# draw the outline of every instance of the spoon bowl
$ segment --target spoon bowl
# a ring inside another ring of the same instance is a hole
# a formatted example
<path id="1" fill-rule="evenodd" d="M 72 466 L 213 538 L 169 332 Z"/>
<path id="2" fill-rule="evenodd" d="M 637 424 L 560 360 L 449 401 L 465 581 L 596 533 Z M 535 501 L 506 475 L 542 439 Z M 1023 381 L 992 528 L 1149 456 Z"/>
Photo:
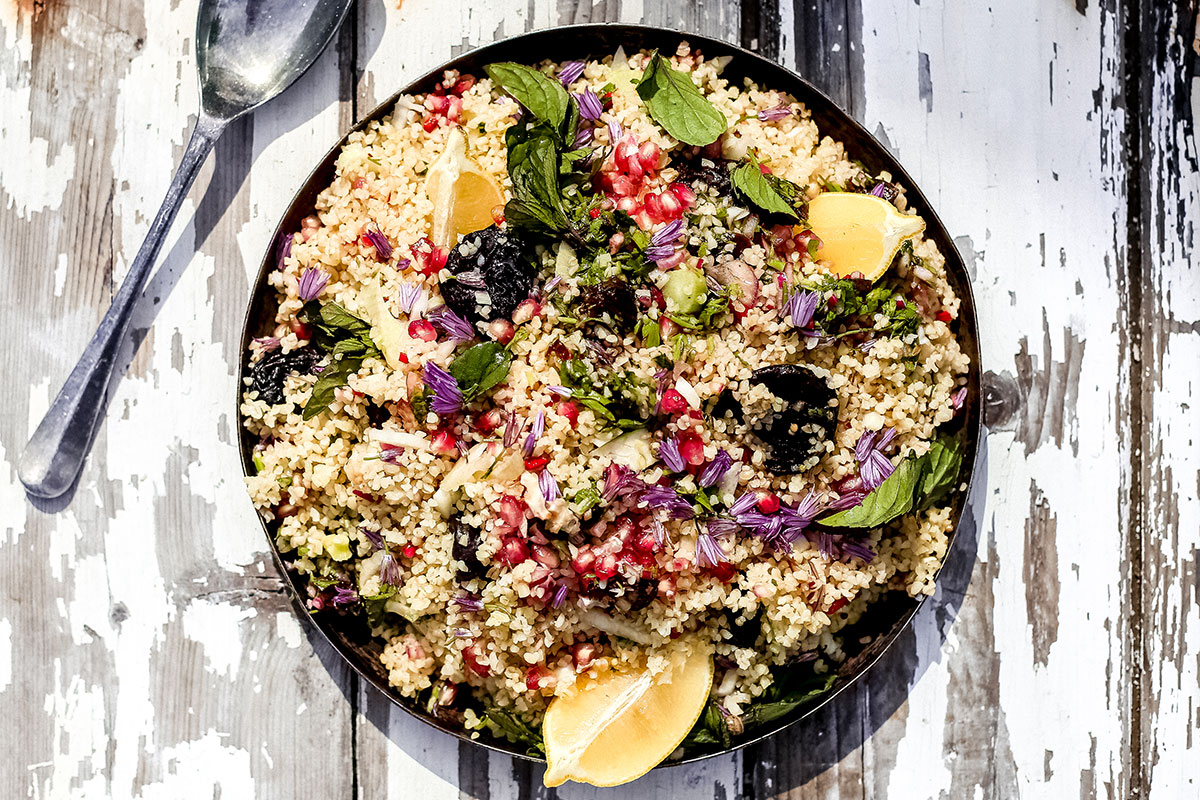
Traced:
<path id="1" fill-rule="evenodd" d="M 200 113 L 179 167 L 147 235 L 111 305 L 81 357 L 28 442 L 18 464 L 18 475 L 31 496 L 54 499 L 67 493 L 76 482 L 100 424 L 120 345 L 124 340 L 136 301 L 141 295 L 168 230 L 201 165 L 228 123 L 282 93 L 313 64 L 340 26 L 354 0 L 201 0 L 198 15 L 196 42 L 201 101 Z"/>

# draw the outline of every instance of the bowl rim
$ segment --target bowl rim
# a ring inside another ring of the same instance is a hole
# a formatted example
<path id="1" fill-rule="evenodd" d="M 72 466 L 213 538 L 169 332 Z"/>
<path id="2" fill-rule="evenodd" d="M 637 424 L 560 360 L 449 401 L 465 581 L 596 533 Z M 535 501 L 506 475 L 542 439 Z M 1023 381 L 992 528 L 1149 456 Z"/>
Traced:
<path id="1" fill-rule="evenodd" d="M 954 241 L 922 191 L 896 157 L 862 125 L 821 90 L 793 70 L 737 45 L 712 37 L 638 23 L 596 22 L 551 27 L 525 32 L 464 51 L 407 83 L 373 108 L 339 137 L 299 186 L 276 225 L 251 288 L 243 321 L 235 388 L 239 447 L 244 479 L 254 475 L 251 440 L 241 413 L 241 398 L 249 367 L 245 354 L 256 333 L 258 304 L 273 291 L 265 281 L 276 265 L 276 248 L 282 234 L 293 232 L 298 219 L 311 213 L 314 205 L 306 201 L 328 185 L 335 160 L 350 136 L 391 113 L 400 95 L 428 91 L 445 70 L 476 62 L 480 65 L 500 60 L 488 55 L 526 48 L 525 52 L 537 52 L 536 46 L 557 39 L 605 41 L 600 50 L 589 50 L 575 58 L 602 58 L 615 50 L 614 38 L 638 51 L 654 41 L 687 42 L 709 56 L 733 56 L 739 72 L 770 75 L 770 82 L 756 79 L 762 85 L 792 95 L 817 117 L 813 106 L 846 129 L 834 137 L 846 147 L 847 155 L 858 155 L 865 144 L 904 188 L 909 206 L 918 209 L 926 224 L 926 237 L 935 240 L 946 261 L 946 269 L 961 303 L 956 335 L 971 361 L 968 373 L 961 434 L 965 477 L 951 502 L 953 526 L 947 536 L 946 552 L 932 580 L 937 584 L 963 524 L 977 473 L 976 464 L 983 433 L 979 329 L 971 277 Z M 303 580 L 287 566 L 268 524 L 254 508 L 277 570 L 284 577 L 292 606 L 353 671 L 406 712 L 439 731 L 494 752 L 537 763 L 546 761 L 500 739 L 476 737 L 427 713 L 397 693 L 380 673 L 368 668 L 338 635 L 338 616 L 310 614 L 304 602 Z M 858 655 L 841 662 L 835 684 L 824 694 L 735 742 L 732 746 L 703 750 L 657 765 L 657 769 L 696 762 L 737 751 L 782 732 L 817 712 L 865 675 L 902 634 L 931 595 L 903 599 L 906 603 L 885 632 L 877 633 Z M 830 136 L 827 119 L 818 125 L 822 136 Z M 882 604 L 886 595 L 871 601 L 872 608 Z M 854 661 L 853 669 L 842 675 L 844 667 Z M 853 146 L 847 142 L 847 132 L 854 138 Z M 516 57 L 524 64 L 531 59 Z"/>

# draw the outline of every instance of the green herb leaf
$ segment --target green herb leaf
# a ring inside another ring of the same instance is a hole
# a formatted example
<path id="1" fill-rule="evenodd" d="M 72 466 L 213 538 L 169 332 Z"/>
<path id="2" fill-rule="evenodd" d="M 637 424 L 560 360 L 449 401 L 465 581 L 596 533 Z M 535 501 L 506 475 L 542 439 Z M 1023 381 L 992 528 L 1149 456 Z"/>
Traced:
<path id="1" fill-rule="evenodd" d="M 651 117 L 676 139 L 690 145 L 705 146 L 715 142 L 726 130 L 727 122 L 721 111 L 705 98 L 692 80 L 690 74 L 674 70 L 667 61 L 655 51 L 636 89 Z"/>
<path id="2" fill-rule="evenodd" d="M 511 367 L 512 356 L 505 346 L 497 342 L 487 342 L 472 346 L 460 354 L 449 364 L 447 371 L 454 376 L 464 397 L 464 402 L 469 402 L 505 379 Z"/>
<path id="3" fill-rule="evenodd" d="M 921 508 L 926 508 L 940 501 L 957 487 L 962 461 L 962 454 L 957 440 L 952 437 L 946 436 L 935 440 L 927 454 L 922 457 L 924 469 L 920 486 L 917 492 Z"/>
<path id="4" fill-rule="evenodd" d="M 819 520 L 820 524 L 827 527 L 872 528 L 880 526 L 909 512 L 913 507 L 915 492 L 922 479 L 923 459 L 908 458 L 902 462 L 884 482 L 866 496 L 860 505 Z"/>
<path id="5" fill-rule="evenodd" d="M 732 745 L 732 736 L 727 723 L 715 700 L 710 700 L 700 717 L 681 745 L 687 747 L 718 745 L 727 748 Z"/>
<path id="6" fill-rule="evenodd" d="M 526 746 L 528 754 L 539 755 L 544 753 L 544 745 L 541 732 L 530 725 L 517 715 L 494 707 L 488 707 L 484 712 L 482 716 L 494 734 L 513 743 Z"/>
<path id="7" fill-rule="evenodd" d="M 778 182 L 783 179 L 770 180 L 770 176 L 762 173 L 757 159 L 752 156 L 747 160 L 731 171 L 731 179 L 734 189 L 749 202 L 761 210 L 771 214 L 778 214 L 798 221 L 798 216 L 792 205 L 780 190 Z"/>
<path id="8" fill-rule="evenodd" d="M 509 225 L 544 236 L 564 231 L 569 227 L 559 183 L 560 165 L 559 153 L 551 135 L 539 126 L 527 130 L 519 123 L 509 128 L 506 134 L 508 149 L 508 170 L 513 186 L 513 199 L 506 204 L 505 213 Z"/>
<path id="9" fill-rule="evenodd" d="M 743 722 L 747 728 L 776 720 L 804 704 L 828 692 L 837 677 L 831 674 L 826 676 L 814 676 L 795 685 L 783 688 L 774 693 L 776 699 L 755 703 L 747 708 L 743 716 Z"/>
<path id="10" fill-rule="evenodd" d="M 568 113 L 569 95 L 560 82 L 528 66 L 510 62 L 501 62 L 485 66 L 485 71 L 496 84 L 515 99 L 536 118 L 557 128 L 562 125 Z"/>

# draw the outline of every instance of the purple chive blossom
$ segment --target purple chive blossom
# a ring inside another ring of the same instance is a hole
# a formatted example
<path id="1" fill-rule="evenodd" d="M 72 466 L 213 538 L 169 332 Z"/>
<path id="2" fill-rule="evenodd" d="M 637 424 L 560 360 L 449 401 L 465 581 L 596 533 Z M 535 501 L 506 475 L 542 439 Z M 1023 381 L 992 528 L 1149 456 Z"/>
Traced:
<path id="1" fill-rule="evenodd" d="M 645 491 L 646 487 L 643 481 L 638 477 L 634 471 L 623 465 L 612 463 L 606 470 L 602 497 L 606 503 L 620 496 L 631 494 L 635 495 Z"/>
<path id="2" fill-rule="evenodd" d="M 559 274 L 551 278 L 543 288 L 544 293 L 548 294 L 560 285 L 563 279 Z"/>
<path id="3" fill-rule="evenodd" d="M 677 219 L 653 234 L 651 238 L 650 246 L 645 251 L 647 257 L 656 262 L 670 258 L 674 253 L 676 244 L 683 231 L 683 223 L 681 219 Z"/>
<path id="4" fill-rule="evenodd" d="M 567 595 L 567 586 L 561 582 L 556 589 L 551 602 L 552 607 L 557 609 L 563 605 Z"/>
<path id="5" fill-rule="evenodd" d="M 682 472 L 686 469 L 686 465 L 679 451 L 679 446 L 677 440 L 673 438 L 669 438 L 662 441 L 659 445 L 658 450 L 660 458 L 670 471 L 675 473 Z"/>
<path id="6" fill-rule="evenodd" d="M 376 549 L 381 549 L 384 545 L 382 536 L 380 532 L 376 530 L 364 527 L 360 527 L 359 530 L 363 535 L 372 545 Z"/>
<path id="7" fill-rule="evenodd" d="M 584 71 L 585 65 L 583 61 L 571 61 L 563 64 L 560 69 L 558 77 L 563 86 L 568 86 L 578 80 L 582 75 Z"/>
<path id="8" fill-rule="evenodd" d="M 644 501 L 651 509 L 665 510 L 672 519 L 688 519 L 695 515 L 690 503 L 679 495 L 675 490 L 668 486 L 656 486 L 648 487 L 642 496 Z"/>
<path id="9" fill-rule="evenodd" d="M 858 345 L 857 349 L 862 352 L 869 353 L 878 341 L 877 339 L 869 339 Z"/>
<path id="10" fill-rule="evenodd" d="M 874 560 L 875 554 L 871 549 L 857 540 L 850 539 L 841 541 L 841 550 L 844 555 L 859 559 L 868 564 Z"/>
<path id="11" fill-rule="evenodd" d="M 840 511 L 855 507 L 861 504 L 865 496 L 863 492 L 852 491 L 841 495 L 836 499 L 826 504 L 825 510 L 832 511 Z"/>
<path id="12" fill-rule="evenodd" d="M 483 610 L 483 604 L 482 599 L 477 596 L 470 594 L 463 594 L 454 598 L 452 601 L 460 610 L 468 612 L 478 612 Z"/>
<path id="13" fill-rule="evenodd" d="M 701 473 L 698 479 L 699 486 L 703 488 L 708 488 L 719 482 L 728 470 L 732 463 L 732 458 L 722 449 L 705 468 Z"/>
<path id="14" fill-rule="evenodd" d="M 572 145 L 572 149 L 577 149 L 585 147 L 593 142 L 594 133 L 591 128 L 581 126 L 576 132 Z"/>
<path id="15" fill-rule="evenodd" d="M 729 513 L 736 517 L 751 511 L 757 505 L 758 499 L 757 494 L 753 492 L 746 492 L 736 499 L 732 506 L 729 509 Z"/>
<path id="16" fill-rule="evenodd" d="M 261 337 L 253 339 L 258 346 L 264 350 L 273 350 L 279 347 L 281 341 L 276 337 Z"/>
<path id="17" fill-rule="evenodd" d="M 622 128 L 616 120 L 610 120 L 607 125 L 610 143 L 615 146 L 621 139 L 623 135 Z"/>
<path id="18" fill-rule="evenodd" d="M 551 474 L 548 469 L 543 469 L 538 476 L 538 484 L 544 499 L 549 503 L 559 498 L 561 493 L 557 482 Z"/>
<path id="19" fill-rule="evenodd" d="M 952 405 L 955 411 L 959 410 L 963 407 L 967 394 L 967 387 L 963 386 L 954 392 L 951 396 Z"/>
<path id="20" fill-rule="evenodd" d="M 564 397 L 571 397 L 573 394 L 572 390 L 562 386 L 549 386 L 545 389 L 552 394 Z"/>
<path id="21" fill-rule="evenodd" d="M 662 522 L 655 517 L 651 517 L 650 524 L 653 541 L 657 547 L 661 547 L 668 538 L 666 529 Z"/>
<path id="22" fill-rule="evenodd" d="M 398 271 L 402 271 L 409 268 L 411 264 L 410 259 L 404 258 L 402 257 L 397 259 L 395 266 Z"/>
<path id="23" fill-rule="evenodd" d="M 475 338 L 475 331 L 470 322 L 457 314 L 447 306 L 443 305 L 429 312 L 426 316 L 431 323 L 449 336 L 454 342 L 467 342 Z"/>
<path id="24" fill-rule="evenodd" d="M 276 269 L 283 270 L 285 266 L 285 259 L 290 257 L 293 244 L 293 233 L 282 233 L 276 249 Z"/>
<path id="25" fill-rule="evenodd" d="M 420 287 L 405 283 L 399 288 L 398 298 L 401 309 L 407 314 L 412 314 L 413 310 L 424 297 L 424 290 Z"/>
<path id="26" fill-rule="evenodd" d="M 543 411 L 539 410 L 533 421 L 528 435 L 525 440 L 522 451 L 526 457 L 531 456 L 536 447 L 537 441 L 543 433 L 545 428 L 545 415 Z"/>
<path id="27" fill-rule="evenodd" d="M 870 195 L 878 197 L 892 203 L 899 194 L 897 187 L 889 182 L 881 181 L 875 185 L 869 193 Z"/>
<path id="28" fill-rule="evenodd" d="M 399 561 L 389 552 L 385 551 L 380 569 L 380 579 L 382 583 L 388 586 L 399 586 L 401 582 L 401 569 Z"/>
<path id="29" fill-rule="evenodd" d="M 827 558 L 832 558 L 834 554 L 833 538 L 829 534 L 822 532 L 818 532 L 816 539 L 817 547 L 820 553 Z"/>
<path id="30" fill-rule="evenodd" d="M 728 535 L 736 533 L 739 527 L 738 523 L 731 519 L 718 517 L 710 520 L 707 524 L 707 528 L 709 535 L 716 537 Z"/>
<path id="31" fill-rule="evenodd" d="M 820 296 L 814 291 L 797 291 L 790 296 L 783 307 L 785 316 L 789 317 L 796 328 L 806 328 L 811 324 Z"/>
<path id="32" fill-rule="evenodd" d="M 376 250 L 377 260 L 384 262 L 390 261 L 393 251 L 393 247 L 383 233 L 377 228 L 364 230 L 363 237 L 367 239 Z"/>
<path id="33" fill-rule="evenodd" d="M 397 464 L 405 448 L 398 446 L 384 445 L 381 447 L 380 458 L 384 463 L 393 464 Z"/>
<path id="34" fill-rule="evenodd" d="M 603 111 L 603 107 L 599 97 L 589 88 L 585 88 L 583 92 L 576 95 L 579 106 L 580 117 L 587 120 L 594 121 L 598 121 Z"/>
<path id="35" fill-rule="evenodd" d="M 447 415 L 459 412 L 463 406 L 463 396 L 455 378 L 441 367 L 431 362 L 426 362 L 423 366 L 423 378 L 426 385 L 433 390 L 434 394 L 430 407 L 434 412 L 440 415 Z"/>
<path id="36" fill-rule="evenodd" d="M 300 299 L 306 302 L 313 300 L 320 295 L 328 283 L 329 277 L 323 270 L 309 267 L 302 275 L 299 281 L 298 291 Z"/>
<path id="37" fill-rule="evenodd" d="M 773 514 L 769 515 L 758 511 L 750 511 L 737 516 L 737 523 L 754 535 L 770 542 L 775 541 L 782 530 L 784 519 L 781 514 Z"/>
<path id="38" fill-rule="evenodd" d="M 780 534 L 784 540 L 790 544 L 798 539 L 817 516 L 824 510 L 817 495 L 814 491 L 810 491 L 797 505 L 794 509 L 786 507 L 780 508 L 780 515 L 783 521 Z"/>
<path id="39" fill-rule="evenodd" d="M 774 107 L 763 110 L 758 112 L 757 116 L 760 121 L 776 121 L 794 114 L 793 110 L 785 104 L 781 104 Z"/>
<path id="40" fill-rule="evenodd" d="M 358 601 L 359 597 L 355 589 L 351 586 L 344 584 L 339 584 L 334 587 L 334 593 L 330 601 L 335 605 L 345 605 L 352 604 Z"/>
<path id="41" fill-rule="evenodd" d="M 727 562 L 728 557 L 714 536 L 707 533 L 702 533 L 697 537 L 696 550 L 696 563 L 701 567 L 713 567 L 720 563 Z"/>
<path id="42" fill-rule="evenodd" d="M 507 420 L 503 436 L 503 444 L 505 448 L 510 448 L 514 446 L 518 440 L 521 432 L 524 426 L 515 413 L 510 413 Z"/>
<path id="43" fill-rule="evenodd" d="M 873 431 L 863 434 L 856 445 L 855 454 L 860 466 L 859 471 L 862 484 L 866 490 L 872 491 L 884 482 L 893 472 L 895 468 L 888 457 L 881 452 L 889 445 L 896 435 L 894 429 L 886 429 L 881 433 Z"/>

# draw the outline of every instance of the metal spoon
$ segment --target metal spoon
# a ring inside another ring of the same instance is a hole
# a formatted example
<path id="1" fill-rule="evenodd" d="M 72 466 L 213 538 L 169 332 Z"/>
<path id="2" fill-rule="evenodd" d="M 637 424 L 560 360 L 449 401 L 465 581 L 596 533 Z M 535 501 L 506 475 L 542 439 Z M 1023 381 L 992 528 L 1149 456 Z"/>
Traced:
<path id="1" fill-rule="evenodd" d="M 18 466 L 19 477 L 30 494 L 43 498 L 56 498 L 67 492 L 77 479 L 99 424 L 120 345 L 124 338 L 136 300 L 141 295 L 163 241 L 201 165 L 227 124 L 284 91 L 311 66 L 341 25 L 353 0 L 201 0 L 198 16 L 196 45 L 201 101 L 198 119 L 180 164 L 152 226 L 109 310 L 24 450 Z"/>

